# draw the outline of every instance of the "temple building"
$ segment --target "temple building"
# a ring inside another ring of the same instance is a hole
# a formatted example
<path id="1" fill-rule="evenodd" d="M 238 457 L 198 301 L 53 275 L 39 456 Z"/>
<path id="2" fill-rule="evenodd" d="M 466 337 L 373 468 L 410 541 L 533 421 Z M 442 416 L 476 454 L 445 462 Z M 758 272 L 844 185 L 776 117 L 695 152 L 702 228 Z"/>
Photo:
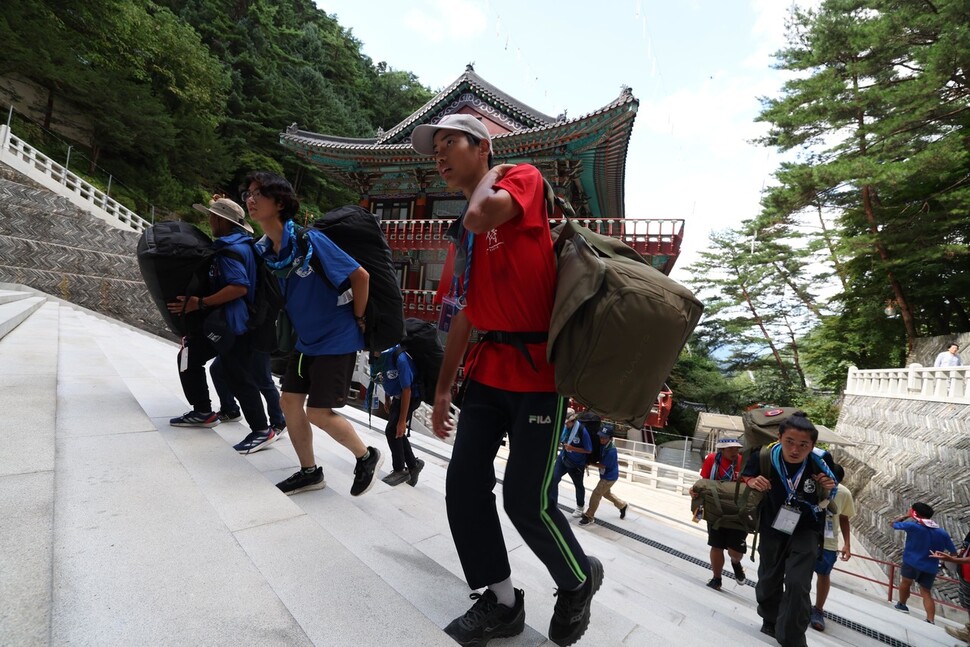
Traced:
<path id="1" fill-rule="evenodd" d="M 282 145 L 318 168 L 330 178 L 359 193 L 360 204 L 379 216 L 398 268 L 405 301 L 406 315 L 436 321 L 438 307 L 432 301 L 442 273 L 448 243 L 441 237 L 452 219 L 460 214 L 466 202 L 461 194 L 448 191 L 429 157 L 416 154 L 410 146 L 411 133 L 419 124 L 434 123 L 450 113 L 471 114 L 482 120 L 492 137 L 495 163 L 531 163 L 539 169 L 558 193 L 573 205 L 580 223 L 598 232 L 620 238 L 634 248 L 656 268 L 668 274 L 678 257 L 685 221 L 677 219 L 644 219 L 642 212 L 628 218 L 624 206 L 626 155 L 638 104 L 630 89 L 623 87 L 618 97 L 594 112 L 575 118 L 545 115 L 519 101 L 482 79 L 469 64 L 462 75 L 419 109 L 389 131 L 378 131 L 374 138 L 353 138 L 302 131 L 295 124 L 280 135 Z"/>

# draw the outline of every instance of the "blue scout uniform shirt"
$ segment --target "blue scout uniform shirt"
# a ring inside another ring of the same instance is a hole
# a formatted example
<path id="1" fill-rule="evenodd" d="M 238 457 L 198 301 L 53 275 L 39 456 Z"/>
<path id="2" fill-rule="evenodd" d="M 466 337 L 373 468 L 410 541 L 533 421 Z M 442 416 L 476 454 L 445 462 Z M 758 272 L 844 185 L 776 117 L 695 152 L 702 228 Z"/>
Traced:
<path id="1" fill-rule="evenodd" d="M 561 458 L 572 466 L 580 468 L 586 465 L 588 454 L 592 448 L 592 443 L 588 432 L 584 425 L 576 421 L 571 425 L 565 425 L 561 437 L 561 442 L 565 444 L 570 444 L 576 447 L 584 449 L 588 453 L 568 452 L 564 449 L 560 453 Z M 580 425 L 571 444 L 569 441 L 573 436 L 573 426 Z"/>
<path id="2" fill-rule="evenodd" d="M 939 568 L 939 560 L 929 557 L 930 551 L 948 551 L 952 554 L 956 553 L 956 549 L 948 533 L 942 528 L 930 528 L 914 520 L 893 522 L 892 527 L 897 530 L 904 530 L 906 534 L 906 539 L 903 555 L 903 563 L 927 573 L 936 574 Z"/>
<path id="3" fill-rule="evenodd" d="M 210 266 L 209 273 L 209 283 L 213 294 L 228 285 L 239 285 L 248 288 L 245 297 L 233 300 L 223 305 L 227 323 L 234 335 L 246 334 L 249 315 L 249 306 L 255 298 L 256 268 L 254 254 L 248 242 L 251 238 L 247 232 L 237 229 L 228 235 L 214 239 L 212 247 L 216 250 L 228 249 L 242 257 L 242 261 L 219 254 Z"/>
<path id="4" fill-rule="evenodd" d="M 298 337 L 295 350 L 311 356 L 330 355 L 341 355 L 356 352 L 364 348 L 363 334 L 355 321 L 352 302 L 337 306 L 338 297 L 349 287 L 349 277 L 360 265 L 338 247 L 323 233 L 312 228 L 307 230 L 313 249 L 313 257 L 318 259 L 330 282 L 314 275 L 316 271 L 311 263 L 307 269 L 311 272 L 305 277 L 291 271 L 288 277 L 279 279 L 281 290 L 286 301 L 285 309 Z M 263 260 L 276 261 L 290 255 L 290 245 L 295 244 L 284 227 L 279 256 L 274 253 L 271 240 L 264 236 L 256 245 Z M 301 267 L 303 261 L 301 255 L 296 264 Z"/>
<path id="5" fill-rule="evenodd" d="M 600 461 L 601 467 L 599 468 L 600 474 L 600 478 L 607 481 L 614 481 L 618 480 L 619 475 L 617 451 L 614 443 L 612 440 L 602 447 Z"/>
<path id="6" fill-rule="evenodd" d="M 399 397 L 402 393 L 403 388 L 412 388 L 411 398 L 412 404 L 419 395 L 418 385 L 415 380 L 416 374 L 416 368 L 413 361 L 407 353 L 401 350 L 395 363 L 394 358 L 394 353 L 400 350 L 400 344 L 382 352 L 384 369 L 382 386 L 386 395 L 390 397 Z"/>

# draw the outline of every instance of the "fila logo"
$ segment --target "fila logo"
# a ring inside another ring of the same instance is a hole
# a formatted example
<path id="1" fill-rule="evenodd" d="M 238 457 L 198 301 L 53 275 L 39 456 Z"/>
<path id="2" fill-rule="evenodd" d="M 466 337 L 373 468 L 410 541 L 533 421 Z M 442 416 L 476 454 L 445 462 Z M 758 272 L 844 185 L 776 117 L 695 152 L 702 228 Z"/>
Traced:
<path id="1" fill-rule="evenodd" d="M 529 424 L 552 424 L 551 416 L 530 415 L 528 420 Z"/>

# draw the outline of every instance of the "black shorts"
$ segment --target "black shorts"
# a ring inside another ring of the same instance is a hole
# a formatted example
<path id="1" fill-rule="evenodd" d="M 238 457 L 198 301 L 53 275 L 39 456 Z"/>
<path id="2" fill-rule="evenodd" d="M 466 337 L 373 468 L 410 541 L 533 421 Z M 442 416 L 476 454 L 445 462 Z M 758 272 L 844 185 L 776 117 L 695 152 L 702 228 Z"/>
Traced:
<path id="1" fill-rule="evenodd" d="M 901 577 L 915 581 L 922 589 L 931 590 L 935 582 L 936 572 L 930 572 L 922 571 L 904 562 L 900 570 Z"/>
<path id="2" fill-rule="evenodd" d="M 313 408 L 325 408 L 330 409 L 343 407 L 346 403 L 352 380 L 357 354 L 309 356 L 295 350 L 290 356 L 282 382 L 282 392 L 307 394 L 307 406 Z"/>
<path id="3" fill-rule="evenodd" d="M 724 528 L 715 529 L 708 525 L 708 545 L 714 548 L 723 549 L 731 549 L 743 554 L 746 552 L 746 540 L 747 534 L 744 530 Z"/>

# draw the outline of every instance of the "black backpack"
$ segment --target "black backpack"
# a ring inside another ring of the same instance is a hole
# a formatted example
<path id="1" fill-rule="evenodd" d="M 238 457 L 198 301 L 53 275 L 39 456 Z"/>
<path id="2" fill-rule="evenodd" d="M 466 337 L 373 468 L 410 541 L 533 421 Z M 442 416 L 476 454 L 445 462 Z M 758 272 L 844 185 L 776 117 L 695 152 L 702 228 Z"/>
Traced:
<path id="1" fill-rule="evenodd" d="M 164 221 L 151 226 L 144 231 L 138 241 L 136 252 L 139 268 L 148 290 L 168 328 L 178 337 L 201 334 L 203 317 L 201 312 L 174 314 L 168 311 L 166 304 L 181 296 L 206 296 L 200 292 L 205 287 L 210 263 L 213 253 L 211 238 L 192 224 L 180 221 Z"/>
<path id="2" fill-rule="evenodd" d="M 255 241 L 249 240 L 248 242 L 254 253 L 256 269 L 255 296 L 252 304 L 248 304 L 249 316 L 247 325 L 252 345 L 255 350 L 271 353 L 277 349 L 277 323 L 278 315 L 285 303 L 277 278 L 260 259 L 255 250 Z M 222 249 L 215 252 L 243 263 L 243 258 L 238 254 L 228 249 Z"/>
<path id="3" fill-rule="evenodd" d="M 602 456 L 602 445 L 599 441 L 598 432 L 602 429 L 603 425 L 601 418 L 596 414 L 589 411 L 585 411 L 579 415 L 577 419 L 587 431 L 590 437 L 591 443 L 591 451 L 587 458 L 587 464 L 599 463 Z"/>
<path id="4" fill-rule="evenodd" d="M 369 296 L 365 312 L 366 320 L 364 333 L 365 349 L 374 352 L 380 352 L 399 344 L 405 335 L 403 299 L 396 271 L 392 261 L 391 252 L 376 216 L 358 205 L 347 205 L 330 211 L 321 218 L 312 223 L 312 227 L 326 234 L 329 239 L 364 268 L 369 273 Z M 317 256 L 313 256 L 310 261 L 315 270 L 324 280 L 329 282 Z M 305 228 L 298 228 L 298 242 L 301 252 L 306 253 Z M 339 290 L 341 286 L 332 286 Z"/>
<path id="5" fill-rule="evenodd" d="M 438 377 L 443 358 L 443 349 L 440 342 L 436 326 L 429 322 L 414 318 L 407 318 L 405 322 L 406 333 L 400 345 L 400 349 L 393 354 L 393 359 L 395 363 L 401 352 L 405 352 L 410 356 L 416 367 L 416 379 L 420 389 L 420 400 L 433 406 Z"/>

